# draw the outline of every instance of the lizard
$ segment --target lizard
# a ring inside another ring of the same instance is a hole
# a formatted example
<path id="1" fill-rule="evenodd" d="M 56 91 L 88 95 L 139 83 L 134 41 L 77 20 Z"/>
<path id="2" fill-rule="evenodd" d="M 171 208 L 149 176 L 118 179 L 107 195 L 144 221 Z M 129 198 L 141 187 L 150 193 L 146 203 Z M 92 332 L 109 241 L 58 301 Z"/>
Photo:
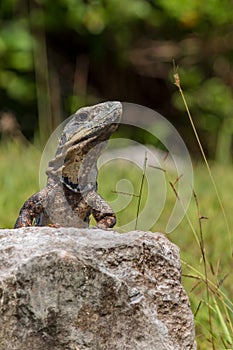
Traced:
<path id="1" fill-rule="evenodd" d="M 92 106 L 80 108 L 71 118 L 64 128 L 59 141 L 55 156 L 49 163 L 46 171 L 47 179 L 46 187 L 34 194 L 25 202 L 20 211 L 14 227 L 15 228 L 30 226 L 46 226 L 48 225 L 57 226 L 87 228 L 90 222 L 91 213 L 96 221 L 96 228 L 109 229 L 115 225 L 116 221 L 116 216 L 109 204 L 97 193 L 97 178 L 98 174 L 97 165 L 97 161 L 112 134 L 118 127 L 122 114 L 122 103 L 115 101 L 113 102 L 109 101 Z"/>

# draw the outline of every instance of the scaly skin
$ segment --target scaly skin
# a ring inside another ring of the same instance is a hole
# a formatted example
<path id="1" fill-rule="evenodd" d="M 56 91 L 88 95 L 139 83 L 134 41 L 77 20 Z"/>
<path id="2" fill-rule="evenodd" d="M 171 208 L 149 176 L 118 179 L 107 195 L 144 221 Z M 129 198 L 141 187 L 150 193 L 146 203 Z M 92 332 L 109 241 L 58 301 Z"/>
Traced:
<path id="1" fill-rule="evenodd" d="M 107 229 L 113 227 L 116 222 L 115 214 L 111 208 L 97 192 L 97 161 L 100 154 L 112 133 L 117 129 L 122 113 L 122 106 L 120 102 L 106 102 L 91 107 L 87 107 L 79 109 L 65 126 L 60 139 L 56 154 L 54 159 L 50 161 L 46 173 L 48 178 L 46 187 L 39 192 L 33 195 L 26 201 L 21 209 L 14 228 L 29 226 L 44 226 L 48 225 L 72 227 L 88 227 L 90 214 L 93 215 L 96 221 L 96 227 Z"/>

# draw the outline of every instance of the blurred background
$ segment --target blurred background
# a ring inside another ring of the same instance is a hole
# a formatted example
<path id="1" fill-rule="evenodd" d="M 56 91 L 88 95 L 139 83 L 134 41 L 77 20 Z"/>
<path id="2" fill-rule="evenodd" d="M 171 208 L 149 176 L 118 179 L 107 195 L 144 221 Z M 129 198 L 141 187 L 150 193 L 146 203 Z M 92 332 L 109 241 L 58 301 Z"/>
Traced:
<path id="1" fill-rule="evenodd" d="M 173 60 L 178 64 L 182 86 L 193 114 L 208 157 L 223 163 L 231 162 L 233 123 L 232 113 L 233 109 L 233 8 L 232 0 L 210 0 L 203 2 L 196 0 L 187 1 L 175 0 L 170 1 L 162 0 L 85 0 L 2 0 L 0 4 L 1 23 L 0 34 L 0 105 L 1 122 L 0 127 L 3 138 L 5 133 L 23 140 L 20 130 L 30 142 L 37 135 L 43 145 L 55 127 L 65 118 L 81 106 L 107 100 L 117 100 L 141 104 L 156 110 L 170 120 L 180 133 L 193 156 L 198 159 L 200 154 L 177 89 L 173 83 Z"/>
<path id="2" fill-rule="evenodd" d="M 0 0 L 0 224 L 2 228 L 13 227 L 20 208 L 26 199 L 39 189 L 38 176 L 42 150 L 55 127 L 80 107 L 108 100 L 117 100 L 139 104 L 157 110 L 175 126 L 185 142 L 192 157 L 195 178 L 194 187 L 196 197 L 191 202 L 186 217 L 169 238 L 180 247 L 183 270 L 183 283 L 188 293 L 195 318 L 198 349 L 233 349 L 232 257 L 233 193 L 232 171 L 233 97 L 233 0 L 227 0 L 71 0 Z M 117 183 L 123 179 L 129 179 L 135 196 L 129 199 L 130 205 L 116 214 L 119 227 L 136 218 L 146 202 L 148 187 L 143 186 L 141 207 L 138 200 L 143 177 L 142 169 L 124 166 L 109 165 L 99 172 L 99 192 L 108 202 L 123 194 L 114 193 Z M 202 157 L 179 92 L 174 83 L 174 75 L 177 65 L 180 81 L 211 168 L 222 203 L 221 207 Z M 177 178 L 167 178 L 167 195 L 162 214 L 150 230 L 164 232 L 176 199 L 172 186 L 177 186 Z M 151 193 L 155 195 L 154 208 L 158 205 L 156 198 L 161 190 L 155 177 Z M 157 141 L 142 137 L 139 132 L 133 132 L 143 144 L 149 142 L 159 147 Z M 125 128 L 123 137 L 131 139 L 131 128 Z"/>

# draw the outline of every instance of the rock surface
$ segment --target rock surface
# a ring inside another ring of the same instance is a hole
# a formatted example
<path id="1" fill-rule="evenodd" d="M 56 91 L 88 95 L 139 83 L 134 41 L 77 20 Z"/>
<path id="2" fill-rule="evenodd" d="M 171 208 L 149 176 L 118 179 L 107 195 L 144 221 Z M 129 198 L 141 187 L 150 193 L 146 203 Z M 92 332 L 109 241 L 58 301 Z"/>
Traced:
<path id="1" fill-rule="evenodd" d="M 97 350 L 178 350 L 195 349 L 193 316 L 191 312 L 187 296 L 181 284 L 181 271 L 178 248 L 159 233 L 143 232 L 138 231 L 121 234 L 111 231 L 65 228 L 27 228 L 16 230 L 0 230 L 0 350 L 82 350 L 86 349 Z"/>

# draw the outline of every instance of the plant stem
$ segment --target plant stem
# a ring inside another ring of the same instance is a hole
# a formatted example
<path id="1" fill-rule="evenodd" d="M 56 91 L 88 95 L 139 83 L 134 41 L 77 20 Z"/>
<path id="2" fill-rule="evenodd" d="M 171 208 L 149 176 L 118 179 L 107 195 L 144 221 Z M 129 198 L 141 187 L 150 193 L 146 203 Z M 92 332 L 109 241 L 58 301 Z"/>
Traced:
<path id="1" fill-rule="evenodd" d="M 232 241 L 230 229 L 228 221 L 224 207 L 217 188 L 216 183 L 213 176 L 207 159 L 203 148 L 199 137 L 197 131 L 191 114 L 183 92 L 181 87 L 180 80 L 178 73 L 177 72 L 174 74 L 175 84 L 178 88 L 182 98 L 187 113 L 198 144 L 200 150 L 205 163 L 213 186 L 216 194 L 217 199 L 223 215 L 227 230 L 229 239 L 231 254 L 232 257 Z"/>
<path id="2" fill-rule="evenodd" d="M 140 187 L 138 198 L 137 212 L 136 217 L 135 226 L 135 230 L 137 229 L 139 213 L 141 202 L 142 193 L 144 182 L 146 169 L 147 161 L 147 152 L 145 152 L 144 162 L 143 167 L 143 171 Z"/>

